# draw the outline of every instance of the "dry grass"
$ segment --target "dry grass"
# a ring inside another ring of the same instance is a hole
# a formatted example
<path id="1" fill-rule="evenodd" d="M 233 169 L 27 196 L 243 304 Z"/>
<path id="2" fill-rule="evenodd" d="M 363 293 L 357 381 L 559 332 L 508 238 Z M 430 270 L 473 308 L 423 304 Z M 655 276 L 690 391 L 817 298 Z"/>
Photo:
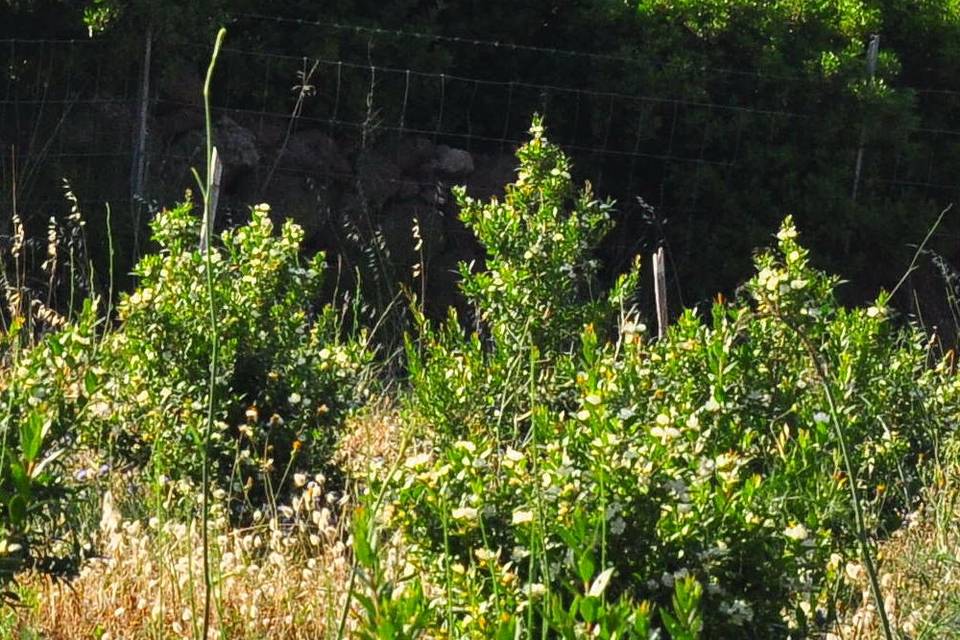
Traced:
<path id="1" fill-rule="evenodd" d="M 293 506 L 280 507 L 278 517 L 270 517 L 248 529 L 230 530 L 221 516 L 212 523 L 216 541 L 214 576 L 216 595 L 212 637 L 308 639 L 324 637 L 343 606 L 350 562 L 338 519 L 333 515 L 348 505 L 326 504 L 321 485 L 310 483 Z M 29 577 L 26 582 L 36 589 L 37 606 L 26 610 L 26 623 L 50 639 L 86 638 L 162 638 L 197 637 L 203 605 L 202 564 L 199 523 L 124 521 L 106 514 L 103 525 L 102 557 L 88 563 L 77 578 L 64 586 Z"/>
<path id="2" fill-rule="evenodd" d="M 335 458 L 336 464 L 350 477 L 361 482 L 372 475 L 381 473 L 402 455 L 403 439 L 402 419 L 389 399 L 383 398 L 349 420 L 343 436 L 340 440 Z"/>
<path id="3" fill-rule="evenodd" d="M 352 565 L 348 518 L 352 500 L 348 494 L 331 492 L 323 475 L 308 477 L 298 474 L 294 482 L 301 485 L 292 500 L 271 514 L 266 512 L 250 528 L 230 528 L 222 506 L 216 509 L 212 522 L 215 594 L 211 638 L 307 640 L 335 637 L 346 599 Z M 99 557 L 84 566 L 79 576 L 67 583 L 55 583 L 36 575 L 23 576 L 21 583 L 30 605 L 19 610 L 16 627 L 52 640 L 154 638 L 199 638 L 203 606 L 202 552 L 199 522 L 122 519 L 108 495 L 104 502 Z M 398 420 L 388 406 L 382 407 L 350 421 L 338 455 L 338 462 L 354 479 L 391 463 L 399 451 Z"/>
<path id="4" fill-rule="evenodd" d="M 887 612 L 903 640 L 922 640 L 960 639 L 960 507 L 960 487 L 957 468 L 950 468 L 941 472 L 927 493 L 924 505 L 908 517 L 904 525 L 880 546 L 881 580 Z M 828 638 L 832 640 L 868 640 L 884 638 L 876 609 L 866 581 L 866 575 L 856 563 L 847 566 L 846 579 L 862 593 L 859 606 L 852 609 Z"/>

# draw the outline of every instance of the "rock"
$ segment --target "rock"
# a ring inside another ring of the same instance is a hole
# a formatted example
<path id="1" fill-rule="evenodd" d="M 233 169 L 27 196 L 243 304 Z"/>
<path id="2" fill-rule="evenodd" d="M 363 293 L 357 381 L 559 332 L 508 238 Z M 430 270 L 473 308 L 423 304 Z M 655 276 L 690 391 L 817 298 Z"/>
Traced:
<path id="1" fill-rule="evenodd" d="M 123 104 L 106 101 L 98 104 L 79 105 L 69 113 L 69 124 L 61 129 L 60 142 L 66 151 L 88 151 L 95 148 L 98 152 L 111 152 L 122 153 L 130 150 L 130 142 L 134 133 L 135 122 L 131 109 Z"/>
<path id="2" fill-rule="evenodd" d="M 286 133 L 286 128 L 275 122 L 261 121 L 251 128 L 255 131 L 258 143 L 262 148 L 277 149 L 282 143 Z"/>
<path id="3" fill-rule="evenodd" d="M 204 124 L 204 118 L 202 110 L 197 107 L 184 107 L 158 115 L 155 120 L 154 132 L 159 134 L 162 139 L 173 139 L 195 129 L 202 129 Z"/>
<path id="4" fill-rule="evenodd" d="M 436 148 L 436 158 L 433 167 L 441 174 L 451 177 L 462 177 L 468 175 L 474 171 L 474 161 L 472 155 L 468 152 L 464 150 L 449 147 L 445 145 L 441 145 Z"/>
<path id="5" fill-rule="evenodd" d="M 304 229 L 306 245 L 315 245 L 322 236 L 321 232 L 328 221 L 329 206 L 327 200 L 328 194 L 322 190 L 315 189 L 306 177 L 284 174 L 276 174 L 262 199 L 271 204 L 272 214 L 279 220 L 290 218 Z M 330 248 L 323 245 L 324 249 Z"/>
<path id="6" fill-rule="evenodd" d="M 460 281 L 459 268 L 460 261 L 468 263 L 478 257 L 468 252 L 466 253 L 455 247 L 449 247 L 443 252 L 433 257 L 427 264 L 426 295 L 424 301 L 426 316 L 436 320 L 446 319 L 449 307 L 456 307 L 459 317 L 469 319 L 471 310 L 460 290 L 459 285 Z"/>
<path id="7" fill-rule="evenodd" d="M 434 145 L 426 138 L 418 136 L 402 138 L 393 145 L 392 154 L 395 163 L 403 173 L 415 173 L 433 158 L 435 151 Z"/>
<path id="8" fill-rule="evenodd" d="M 250 130 L 243 127 L 227 116 L 223 116 L 216 125 L 215 136 L 218 153 L 224 169 L 222 182 L 224 190 L 230 190 L 241 176 L 253 170 L 258 166 L 260 159 L 260 154 L 256 144 L 256 137 Z"/>
<path id="9" fill-rule="evenodd" d="M 408 200 L 416 198 L 420 192 L 421 185 L 416 179 L 406 179 L 401 181 L 400 189 L 397 195 L 400 200 Z"/>
<path id="10" fill-rule="evenodd" d="M 388 157 L 376 151 L 369 151 L 364 153 L 358 158 L 356 170 L 360 189 L 359 195 L 365 202 L 367 208 L 374 213 L 380 211 L 389 200 L 400 193 L 403 178 L 400 168 Z"/>
<path id="11" fill-rule="evenodd" d="M 426 186 L 421 189 L 418 194 L 419 199 L 423 202 L 438 207 L 442 207 L 447 204 L 449 192 L 447 187 L 441 183 L 430 186 Z"/>
<path id="12" fill-rule="evenodd" d="M 505 185 L 516 180 L 517 160 L 512 154 L 497 154 L 495 155 L 479 155 L 476 159 L 476 167 L 474 172 L 465 183 L 469 196 L 485 200 L 495 196 L 499 197 L 503 195 Z"/>
<path id="13" fill-rule="evenodd" d="M 316 129 L 294 132 L 283 146 L 284 131 L 278 142 L 280 156 L 279 167 L 313 173 L 323 177 L 342 177 L 349 174 L 351 170 L 349 163 L 334 140 L 323 132 Z"/>
<path id="14" fill-rule="evenodd" d="M 160 98 L 160 106 L 170 105 L 175 107 L 192 106 L 202 108 L 203 82 L 203 76 L 185 60 L 175 56 L 164 61 L 164 71 L 160 76 L 156 91 Z"/>

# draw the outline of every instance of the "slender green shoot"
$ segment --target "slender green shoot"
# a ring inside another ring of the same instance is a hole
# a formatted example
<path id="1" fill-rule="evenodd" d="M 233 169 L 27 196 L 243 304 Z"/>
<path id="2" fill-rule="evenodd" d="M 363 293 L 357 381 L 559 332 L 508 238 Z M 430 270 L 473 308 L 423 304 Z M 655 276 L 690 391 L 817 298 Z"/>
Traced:
<path id="1" fill-rule="evenodd" d="M 207 178 L 203 192 L 204 213 L 203 220 L 203 227 L 207 232 L 207 241 L 204 246 L 204 254 L 211 334 L 211 349 L 207 411 L 206 422 L 202 438 L 202 547 L 204 582 L 204 607 L 201 639 L 207 640 L 210 626 L 212 585 L 211 581 L 209 531 L 209 507 L 210 489 L 209 466 L 209 440 L 213 427 L 216 403 L 216 384 L 219 350 L 216 303 L 214 293 L 210 236 L 212 232 L 211 190 L 214 179 L 212 127 L 212 120 L 210 102 L 210 87 L 217 59 L 226 33 L 225 29 L 221 28 L 217 35 L 206 77 L 203 92 L 205 114 Z"/>

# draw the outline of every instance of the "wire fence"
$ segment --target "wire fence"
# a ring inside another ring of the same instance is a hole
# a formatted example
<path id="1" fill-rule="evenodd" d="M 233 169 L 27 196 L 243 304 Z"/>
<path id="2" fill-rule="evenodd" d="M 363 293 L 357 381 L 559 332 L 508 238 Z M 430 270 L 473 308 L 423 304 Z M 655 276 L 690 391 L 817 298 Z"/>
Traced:
<path id="1" fill-rule="evenodd" d="M 466 150 L 479 160 L 505 157 L 524 141 L 532 113 L 544 115 L 552 138 L 573 155 L 582 175 L 630 209 L 636 195 L 673 214 L 702 212 L 722 183 L 748 184 L 755 173 L 782 162 L 784 180 L 810 180 L 790 167 L 816 161 L 795 156 L 800 149 L 815 155 L 815 133 L 824 115 L 820 104 L 808 96 L 809 78 L 732 69 L 698 69 L 719 82 L 747 82 L 744 94 L 723 92 L 723 100 L 713 100 L 709 92 L 679 97 L 673 88 L 624 86 L 608 68 L 596 73 L 608 86 L 574 76 L 567 83 L 529 78 L 534 71 L 502 78 L 470 76 L 446 59 L 451 72 L 377 61 L 393 51 L 389 40 L 401 40 L 419 61 L 416 45 L 440 42 L 479 50 L 497 60 L 490 68 L 507 69 L 510 56 L 523 55 L 540 60 L 576 59 L 587 65 L 662 65 L 663 61 L 594 54 L 416 32 L 248 14 L 235 17 L 240 22 L 282 21 L 340 35 L 335 47 L 318 37 L 332 55 L 293 55 L 286 51 L 237 47 L 223 49 L 214 95 L 218 129 L 222 134 L 226 117 L 252 158 L 242 158 L 244 187 L 235 187 L 238 199 L 260 200 L 275 175 L 348 184 L 357 180 L 357 164 L 364 151 L 411 137 Z M 199 164 L 200 103 L 196 72 L 173 90 L 133 56 L 122 63 L 98 40 L 0 40 L 0 66 L 7 71 L 0 85 L 0 205 L 43 214 L 57 203 L 62 178 L 67 178 L 82 201 L 94 204 L 110 199 L 133 210 L 144 202 L 170 200 L 192 184 L 188 166 Z M 960 197 L 954 173 L 960 153 L 960 91 L 912 88 L 918 117 L 909 122 L 874 122 L 879 135 L 866 137 L 864 170 L 858 198 L 865 202 L 891 201 L 908 195 L 945 203 Z M 830 141 L 832 162 L 841 159 L 852 184 L 861 124 Z M 292 147 L 315 132 L 336 143 L 339 157 L 310 164 Z M 406 188 L 435 189 L 435 176 L 404 171 L 381 176 L 381 181 Z M 137 190 L 133 176 L 139 153 L 146 157 L 147 177 Z M 822 197 L 843 207 L 851 197 L 837 190 Z M 145 123 L 139 117 L 144 79 L 149 87 Z M 196 60 L 203 60 L 209 47 L 187 47 Z M 145 126 L 146 146 L 140 150 L 136 135 Z M 759 92 L 761 83 L 784 91 Z"/>

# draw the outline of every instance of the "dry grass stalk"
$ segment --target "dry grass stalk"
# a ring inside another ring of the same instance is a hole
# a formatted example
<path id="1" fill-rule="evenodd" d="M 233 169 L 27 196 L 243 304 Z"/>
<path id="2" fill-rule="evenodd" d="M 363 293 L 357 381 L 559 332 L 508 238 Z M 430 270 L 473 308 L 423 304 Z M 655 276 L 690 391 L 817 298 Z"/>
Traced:
<path id="1" fill-rule="evenodd" d="M 297 492 L 289 504 L 279 506 L 275 515 L 261 514 L 253 526 L 241 529 L 231 528 L 221 505 L 215 512 L 211 527 L 215 550 L 215 603 L 211 638 L 305 640 L 335 637 L 348 586 L 352 561 L 349 549 L 349 496 L 330 492 L 324 475 L 294 475 Z M 115 509 L 108 491 L 102 512 L 100 557 L 86 564 L 78 577 L 67 583 L 56 583 L 36 575 L 23 576 L 22 583 L 37 601 L 20 612 L 21 626 L 51 640 L 151 638 L 198 638 L 203 603 L 202 568 L 199 522 L 124 520 Z M 399 420 L 390 406 L 385 404 L 350 421 L 338 452 L 338 463 L 357 479 L 386 460 L 387 466 L 399 450 Z"/>

